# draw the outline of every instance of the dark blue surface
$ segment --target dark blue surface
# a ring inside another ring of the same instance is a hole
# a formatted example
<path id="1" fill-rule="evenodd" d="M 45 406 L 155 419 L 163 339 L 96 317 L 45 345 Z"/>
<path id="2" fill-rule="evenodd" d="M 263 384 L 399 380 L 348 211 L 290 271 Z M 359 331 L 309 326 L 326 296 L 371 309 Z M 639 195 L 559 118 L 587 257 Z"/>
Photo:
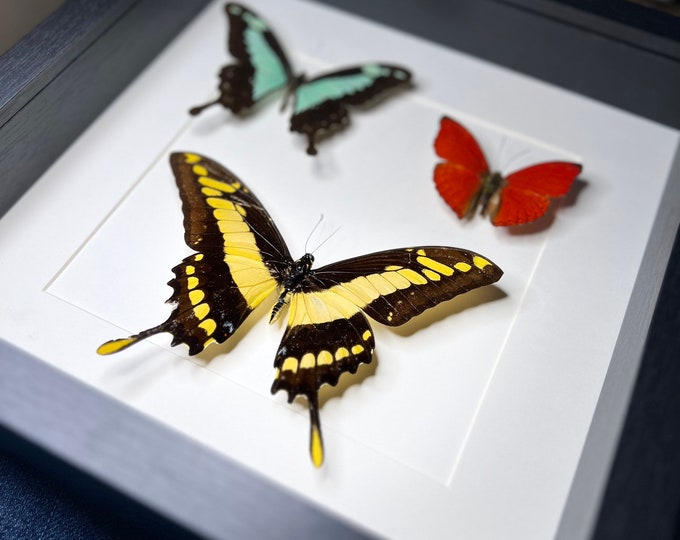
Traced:
<path id="1" fill-rule="evenodd" d="M 0 458 L 0 538 L 27 538 L 32 537 L 53 538 L 61 535 L 67 530 L 75 537 L 87 535 L 91 538 L 109 538 L 112 524 L 109 518 L 80 498 L 75 497 L 58 484 L 47 479 L 44 474 L 37 473 L 30 466 L 3 453 Z"/>
<path id="2" fill-rule="evenodd" d="M 49 454 L 0 427 L 0 539 L 36 539 L 69 538 L 100 539 L 129 538 L 146 539 L 167 538 L 192 540 L 196 537 L 184 529 L 170 522 Z"/>

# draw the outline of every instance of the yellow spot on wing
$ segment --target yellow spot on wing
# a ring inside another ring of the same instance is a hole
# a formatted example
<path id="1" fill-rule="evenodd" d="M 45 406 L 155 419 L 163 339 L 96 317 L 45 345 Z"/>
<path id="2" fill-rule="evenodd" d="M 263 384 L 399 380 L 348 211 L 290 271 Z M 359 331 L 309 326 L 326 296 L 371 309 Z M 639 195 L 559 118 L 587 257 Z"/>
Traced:
<path id="1" fill-rule="evenodd" d="M 473 264 L 480 269 L 482 269 L 486 266 L 491 264 L 489 261 L 480 256 L 476 255 L 473 258 Z"/>
<path id="2" fill-rule="evenodd" d="M 202 158 L 199 155 L 187 153 L 185 155 L 184 153 L 185 161 L 186 163 L 191 164 L 199 162 Z"/>
<path id="3" fill-rule="evenodd" d="M 192 169 L 195 174 L 199 176 L 206 176 L 208 173 L 207 169 L 204 166 L 200 165 L 194 165 Z"/>
<path id="4" fill-rule="evenodd" d="M 357 355 L 361 353 L 365 350 L 363 346 L 358 344 L 353 346 L 352 346 L 351 350 L 354 355 Z"/>
<path id="5" fill-rule="evenodd" d="M 215 321 L 212 319 L 205 319 L 205 320 L 201 322 L 198 326 L 204 330 L 208 336 L 212 335 L 214 331 L 215 331 L 217 326 Z"/>
<path id="6" fill-rule="evenodd" d="M 406 268 L 407 269 L 399 270 L 397 273 L 401 275 L 407 279 L 412 283 L 418 285 L 422 285 L 428 283 L 427 279 L 413 270 Z"/>
<path id="7" fill-rule="evenodd" d="M 428 257 L 421 256 L 417 258 L 417 262 L 424 266 L 441 274 L 447 276 L 451 276 L 454 272 L 452 268 L 432 259 Z"/>
<path id="8" fill-rule="evenodd" d="M 213 208 L 217 208 L 234 209 L 234 205 L 231 202 L 221 198 L 210 197 L 206 199 L 206 203 Z"/>
<path id="9" fill-rule="evenodd" d="M 185 268 L 185 271 L 187 275 L 193 275 L 195 272 L 195 267 L 191 265 L 187 265 Z"/>
<path id="10" fill-rule="evenodd" d="M 426 268 L 424 270 L 423 268 L 423 273 L 426 277 L 432 281 L 438 281 L 441 279 L 441 275 L 438 273 L 433 271 Z"/>
<path id="11" fill-rule="evenodd" d="M 232 246 L 228 245 L 224 250 L 225 254 L 229 255 L 238 256 L 250 259 L 257 262 L 261 261 L 260 254 L 259 250 L 251 248 L 243 248 L 239 246 Z M 225 243 L 230 244 L 228 237 L 232 235 L 225 235 Z"/>
<path id="12" fill-rule="evenodd" d="M 196 317 L 200 320 L 204 319 L 208 314 L 210 312 L 210 308 L 208 304 L 207 303 L 203 303 L 193 308 L 193 311 Z"/>
<path id="13" fill-rule="evenodd" d="M 216 208 L 213 213 L 214 216 L 216 212 L 224 211 L 235 212 L 235 206 L 232 202 L 225 199 L 219 199 L 217 200 L 222 201 L 219 206 L 220 207 L 214 206 L 212 207 Z M 207 201 L 208 203 L 212 205 L 211 201 Z"/>
<path id="14" fill-rule="evenodd" d="M 211 188 L 207 187 L 203 187 L 201 190 L 202 194 L 208 197 L 218 197 L 222 195 L 222 192 L 218 190 Z"/>
<path id="15" fill-rule="evenodd" d="M 187 279 L 187 287 L 190 289 L 194 289 L 199 283 L 199 282 L 198 278 L 192 276 Z"/>
<path id="16" fill-rule="evenodd" d="M 317 360 L 317 364 L 320 365 L 329 365 L 333 363 L 333 357 L 329 351 L 325 350 L 322 350 L 318 355 Z"/>
<path id="17" fill-rule="evenodd" d="M 343 284 L 339 286 L 338 293 L 346 297 L 348 296 L 343 293 L 343 289 L 350 293 L 353 296 L 358 300 L 351 300 L 357 305 L 366 305 L 379 297 L 379 293 L 366 277 L 361 276 L 349 282 Z M 334 286 L 331 290 L 335 290 Z"/>
<path id="18" fill-rule="evenodd" d="M 194 258 L 195 261 L 199 262 L 203 260 L 204 256 L 205 255 L 198 253 Z"/>
<path id="19" fill-rule="evenodd" d="M 349 356 L 349 352 L 346 348 L 342 347 L 341 347 L 336 350 L 335 354 L 335 358 L 336 360 L 340 360 Z"/>
<path id="20" fill-rule="evenodd" d="M 297 372 L 298 364 L 298 362 L 296 358 L 292 357 L 287 357 L 284 361 L 281 368 L 282 371 L 292 371 L 293 373 Z"/>
<path id="21" fill-rule="evenodd" d="M 205 187 L 212 188 L 221 192 L 228 193 L 234 193 L 236 190 L 235 186 L 232 185 L 225 182 L 206 177 L 204 174 L 203 176 L 198 179 L 198 182 Z M 196 172 L 196 168 L 201 166 L 194 166 L 194 172 Z M 203 168 L 204 172 L 206 170 Z M 204 173 L 207 174 L 207 171 Z"/>
<path id="22" fill-rule="evenodd" d="M 317 426 L 312 426 L 311 438 L 310 445 L 310 453 L 312 461 L 315 467 L 319 468 L 323 463 L 324 456 L 323 453 L 323 446 L 321 438 L 320 432 Z"/>
<path id="23" fill-rule="evenodd" d="M 131 338 L 126 338 L 114 340 L 109 341 L 99 346 L 96 352 L 101 355 L 107 355 L 115 353 L 131 345 L 137 341 L 137 337 L 129 337 Z"/>
<path id="24" fill-rule="evenodd" d="M 388 265 L 390 266 L 386 266 L 385 269 L 387 271 L 394 271 L 399 270 L 403 268 L 403 266 L 395 265 Z"/>
<path id="25" fill-rule="evenodd" d="M 230 209 L 226 209 L 219 208 L 221 209 L 213 209 L 213 215 L 217 220 L 230 221 L 237 221 L 241 222 L 242 220 L 241 216 L 234 210 Z"/>
<path id="26" fill-rule="evenodd" d="M 236 247 L 255 252 L 259 254 L 259 250 L 256 244 L 254 235 L 249 231 L 242 232 L 225 234 L 225 241 L 229 248 Z"/>
<path id="27" fill-rule="evenodd" d="M 389 272 L 385 272 L 381 274 L 384 278 L 390 282 L 396 289 L 405 289 L 411 286 L 411 282 L 403 276 L 395 271 L 391 271 Z"/>
<path id="28" fill-rule="evenodd" d="M 370 330 L 367 330 L 363 333 L 362 338 L 365 342 L 366 341 L 370 338 L 372 334 Z"/>
<path id="29" fill-rule="evenodd" d="M 242 232 L 247 232 L 250 230 L 248 226 L 245 222 L 241 221 L 218 221 L 218 226 L 219 230 L 223 233 Z"/>
<path id="30" fill-rule="evenodd" d="M 462 272 L 467 272 L 471 269 L 471 265 L 467 263 L 463 262 L 459 262 L 454 265 L 454 268 Z"/>
<path id="31" fill-rule="evenodd" d="M 299 367 L 303 369 L 307 369 L 314 368 L 316 364 L 315 359 L 315 357 L 313 353 L 306 353 L 301 358 Z"/>
<path id="32" fill-rule="evenodd" d="M 188 295 L 191 303 L 195 306 L 202 302 L 205 296 L 204 292 L 200 290 L 191 290 Z"/>
<path id="33" fill-rule="evenodd" d="M 425 256 L 426 254 L 424 250 L 422 249 L 418 249 L 416 253 L 421 256 Z"/>
<path id="34" fill-rule="evenodd" d="M 396 291 L 396 288 L 386 279 L 382 275 L 378 274 L 373 274 L 366 276 L 368 281 L 370 282 L 380 295 L 385 295 L 390 294 Z"/>

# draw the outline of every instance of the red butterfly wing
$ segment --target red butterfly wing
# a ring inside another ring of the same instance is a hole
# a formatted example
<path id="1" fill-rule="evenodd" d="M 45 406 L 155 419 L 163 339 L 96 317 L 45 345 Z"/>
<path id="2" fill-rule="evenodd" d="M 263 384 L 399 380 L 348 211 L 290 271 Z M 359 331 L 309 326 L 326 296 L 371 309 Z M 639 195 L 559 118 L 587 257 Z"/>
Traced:
<path id="1" fill-rule="evenodd" d="M 524 224 L 535 220 L 542 216 L 546 211 L 549 205 L 549 201 L 548 197 L 526 190 L 518 189 L 511 187 L 506 187 L 501 193 L 501 197 L 497 212 L 491 219 L 493 225 L 498 226 L 510 226 Z"/>
<path id="2" fill-rule="evenodd" d="M 435 168 L 434 175 L 435 184 L 441 196 L 456 213 L 462 219 L 467 213 L 474 210 L 473 206 L 476 201 L 476 197 L 482 185 L 482 175 L 487 174 L 489 170 L 486 160 L 480 147 L 470 132 L 463 126 L 457 122 L 447 117 L 442 117 L 440 124 L 440 129 L 434 144 L 436 153 L 448 162 L 438 164 Z"/>
<path id="3" fill-rule="evenodd" d="M 509 186 L 520 189 L 529 190 L 539 194 L 551 197 L 557 197 L 565 195 L 568 191 L 576 177 L 580 174 L 582 167 L 576 163 L 566 162 L 548 162 L 538 164 L 522 169 L 511 174 L 506 177 L 506 181 Z"/>
<path id="4" fill-rule="evenodd" d="M 478 175 L 489 172 L 489 167 L 482 151 L 480 147 L 470 132 L 462 125 L 448 117 L 442 117 L 440 124 L 440 130 L 435 141 L 435 150 L 438 156 L 452 163 L 460 166 Z"/>
<path id="5" fill-rule="evenodd" d="M 568 162 L 548 162 L 531 166 L 508 175 L 506 179 L 506 185 L 501 192 L 498 211 L 492 218 L 492 223 L 497 226 L 506 226 L 522 224 L 538 219 L 546 212 L 550 202 L 549 197 L 557 197 L 565 195 L 582 169 L 580 165 Z"/>
<path id="6" fill-rule="evenodd" d="M 434 181 L 437 189 L 442 197 L 461 219 L 469 212 L 473 210 L 472 205 L 476 199 L 476 195 L 481 186 L 481 181 L 479 175 L 455 163 L 445 162 L 436 165 L 434 173 Z"/>

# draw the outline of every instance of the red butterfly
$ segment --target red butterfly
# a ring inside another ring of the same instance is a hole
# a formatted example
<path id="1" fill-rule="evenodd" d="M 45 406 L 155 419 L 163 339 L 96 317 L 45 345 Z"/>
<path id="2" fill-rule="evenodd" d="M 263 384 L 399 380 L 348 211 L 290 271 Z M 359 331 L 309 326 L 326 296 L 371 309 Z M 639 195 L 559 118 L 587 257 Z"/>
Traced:
<path id="1" fill-rule="evenodd" d="M 470 132 L 459 123 L 447 117 L 443 117 L 435 145 L 436 154 L 447 161 L 435 166 L 434 180 L 439 193 L 460 218 L 473 214 L 477 206 L 481 204 L 481 215 L 489 215 L 494 226 L 509 226 L 523 224 L 537 219 L 545 213 L 550 203 L 550 197 L 559 197 L 565 195 L 582 169 L 580 164 L 556 161 L 541 163 L 516 171 L 504 177 L 499 173 L 491 172 L 481 148 Z"/>

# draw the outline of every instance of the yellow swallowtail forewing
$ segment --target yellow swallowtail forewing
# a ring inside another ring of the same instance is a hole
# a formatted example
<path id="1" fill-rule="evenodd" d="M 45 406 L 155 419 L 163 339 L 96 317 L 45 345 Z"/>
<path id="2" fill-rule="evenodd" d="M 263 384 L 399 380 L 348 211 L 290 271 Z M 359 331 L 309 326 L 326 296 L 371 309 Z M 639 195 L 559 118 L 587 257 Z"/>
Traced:
<path id="1" fill-rule="evenodd" d="M 165 322 L 130 337 L 106 342 L 97 349 L 100 354 L 115 353 L 149 336 L 163 332 L 173 334 L 172 346 L 185 342 L 193 356 L 211 344 L 225 342 L 259 304 L 276 290 L 278 298 L 271 312 L 272 321 L 287 304 L 289 308 L 287 328 L 275 357 L 275 377 L 271 393 L 286 390 L 289 402 L 299 395 L 307 397 L 311 422 L 310 451 L 314 464 L 319 467 L 324 460 L 318 408 L 318 391 L 323 384 L 336 385 L 342 372 L 355 373 L 361 363 L 371 363 L 375 341 L 366 315 L 387 326 L 399 326 L 429 308 L 472 289 L 496 282 L 502 275 L 501 269 L 484 257 L 468 250 L 437 246 L 393 249 L 352 258 L 312 270 L 313 256 L 309 253 L 294 261 L 272 218 L 250 189 L 231 172 L 211 159 L 192 153 L 173 153 L 170 160 L 183 204 L 185 241 L 196 253 L 187 257 L 173 269 L 175 276 L 168 284 L 174 289 L 170 299 L 176 306 Z"/>

